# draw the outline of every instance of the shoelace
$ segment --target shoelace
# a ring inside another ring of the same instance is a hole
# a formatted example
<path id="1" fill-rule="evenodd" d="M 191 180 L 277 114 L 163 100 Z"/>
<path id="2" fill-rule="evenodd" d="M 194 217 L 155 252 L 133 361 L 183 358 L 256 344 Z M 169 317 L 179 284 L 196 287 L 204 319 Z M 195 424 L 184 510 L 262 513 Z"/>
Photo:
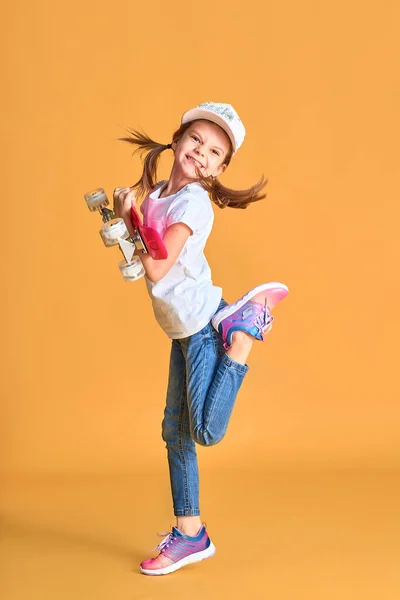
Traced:
<path id="1" fill-rule="evenodd" d="M 272 323 L 274 318 L 270 313 L 269 309 L 267 305 L 267 298 L 265 298 L 265 306 L 261 309 L 256 308 L 257 314 L 254 321 L 254 325 L 256 326 L 260 333 L 263 340 L 264 340 L 262 333 L 268 333 L 272 327 Z"/>
<path id="2" fill-rule="evenodd" d="M 161 551 L 161 552 L 171 544 L 176 539 L 177 539 L 172 532 L 172 531 L 168 532 L 156 532 L 159 537 L 165 536 L 163 540 L 161 541 L 159 545 L 152 549 L 151 552 L 154 551 Z M 203 526 L 204 524 L 204 528 L 207 529 L 207 524 L 204 520 L 202 524 Z"/>
<path id="3" fill-rule="evenodd" d="M 173 542 L 174 538 L 174 536 L 172 532 L 161 532 L 163 533 L 158 533 L 156 534 L 160 537 L 165 536 L 163 540 L 161 541 L 159 545 L 152 549 L 151 551 L 160 551 L 160 552 L 165 548 L 166 548 Z"/>

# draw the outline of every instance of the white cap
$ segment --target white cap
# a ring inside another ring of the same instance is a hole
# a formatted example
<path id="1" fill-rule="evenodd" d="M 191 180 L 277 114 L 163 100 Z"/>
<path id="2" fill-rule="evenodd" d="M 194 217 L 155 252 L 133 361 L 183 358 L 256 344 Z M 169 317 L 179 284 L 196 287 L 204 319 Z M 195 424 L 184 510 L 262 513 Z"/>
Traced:
<path id="1" fill-rule="evenodd" d="M 199 105 L 195 108 L 189 110 L 183 114 L 182 120 L 182 124 L 190 122 L 199 119 L 203 119 L 211 121 L 217 124 L 226 132 L 230 139 L 233 149 L 233 154 L 235 154 L 244 141 L 246 131 L 243 124 L 234 108 L 230 104 L 207 102 Z"/>

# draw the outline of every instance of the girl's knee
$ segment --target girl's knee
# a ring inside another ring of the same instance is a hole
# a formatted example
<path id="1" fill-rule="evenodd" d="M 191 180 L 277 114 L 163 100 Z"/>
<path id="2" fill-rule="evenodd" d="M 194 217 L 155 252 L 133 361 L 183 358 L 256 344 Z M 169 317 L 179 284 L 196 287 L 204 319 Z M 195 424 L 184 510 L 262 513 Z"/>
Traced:
<path id="1" fill-rule="evenodd" d="M 169 423 L 167 419 L 162 420 L 161 432 L 161 436 L 164 442 L 173 442 L 177 437 L 178 433 L 175 427 Z"/>
<path id="2" fill-rule="evenodd" d="M 207 431 L 204 432 L 196 431 L 192 433 L 192 437 L 194 441 L 198 444 L 202 446 L 212 446 L 218 444 L 223 438 L 225 434 L 224 433 L 217 435 L 211 433 Z"/>

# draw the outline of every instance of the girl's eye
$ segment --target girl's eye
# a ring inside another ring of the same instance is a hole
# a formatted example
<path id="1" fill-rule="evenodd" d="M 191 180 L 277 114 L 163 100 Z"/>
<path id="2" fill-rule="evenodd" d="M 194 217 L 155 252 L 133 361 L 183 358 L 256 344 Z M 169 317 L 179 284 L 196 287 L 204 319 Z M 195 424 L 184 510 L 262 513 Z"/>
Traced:
<path id="1" fill-rule="evenodd" d="M 200 141 L 200 140 L 196 135 L 192 135 L 192 139 L 194 139 L 196 141 Z"/>
<path id="2" fill-rule="evenodd" d="M 219 152 L 218 151 L 214 149 L 214 150 L 211 151 L 218 156 L 219 156 Z"/>

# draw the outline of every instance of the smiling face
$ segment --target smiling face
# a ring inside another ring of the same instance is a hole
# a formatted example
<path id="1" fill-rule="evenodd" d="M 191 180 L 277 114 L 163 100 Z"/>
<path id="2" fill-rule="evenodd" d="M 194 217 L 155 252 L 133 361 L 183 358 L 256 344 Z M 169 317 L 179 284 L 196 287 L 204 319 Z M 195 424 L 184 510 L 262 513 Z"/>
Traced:
<path id="1" fill-rule="evenodd" d="M 216 177 L 220 175 L 226 168 L 231 152 L 231 144 L 229 138 L 222 128 L 210 121 L 204 120 L 192 121 L 184 132 L 181 138 L 173 143 L 175 153 L 174 168 L 180 170 L 180 175 L 190 179 L 197 178 L 196 168 L 206 177 L 211 176 Z"/>

